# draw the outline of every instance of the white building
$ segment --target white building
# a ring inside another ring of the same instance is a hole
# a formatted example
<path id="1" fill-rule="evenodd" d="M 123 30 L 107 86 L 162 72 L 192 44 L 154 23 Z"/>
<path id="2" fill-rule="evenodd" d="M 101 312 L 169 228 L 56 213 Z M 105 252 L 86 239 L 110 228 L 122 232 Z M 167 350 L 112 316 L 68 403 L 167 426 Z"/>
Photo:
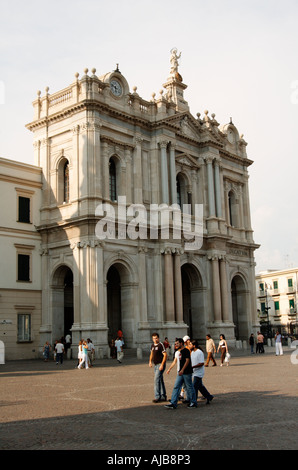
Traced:
<path id="1" fill-rule="evenodd" d="M 273 335 L 277 329 L 281 330 L 284 334 L 298 334 L 297 313 L 297 292 L 298 268 L 263 271 L 256 275 L 257 306 L 258 310 L 258 314 L 261 324 L 265 325 L 265 322 L 270 322 L 271 329 Z"/>
<path id="2" fill-rule="evenodd" d="M 157 330 L 162 338 L 166 336 L 171 340 L 188 333 L 204 343 L 206 332 L 216 337 L 223 333 L 232 346 L 237 339 L 245 339 L 259 327 L 256 305 L 254 250 L 259 246 L 254 243 L 250 217 L 248 181 L 248 167 L 253 163 L 246 155 L 246 143 L 232 122 L 222 126 L 206 110 L 203 117 L 191 115 L 184 93 L 187 87 L 178 71 L 178 57 L 174 49 L 171 58 L 172 67 L 162 93 L 148 101 L 138 95 L 136 88 L 131 92 L 127 81 L 119 69 L 98 77 L 94 68 L 89 76 L 87 69 L 81 78 L 76 74 L 75 81 L 63 90 L 42 96 L 40 92 L 33 103 L 34 119 L 27 127 L 33 134 L 36 178 L 42 190 L 40 205 L 40 221 L 34 223 L 37 229 L 31 233 L 41 245 L 38 287 L 42 294 L 42 311 L 36 322 L 40 324 L 39 333 L 40 349 L 47 339 L 51 344 L 70 330 L 75 351 L 80 338 L 91 337 L 99 356 L 107 354 L 109 341 L 121 327 L 128 347 L 146 349 L 151 342 L 151 334 Z M 133 203 L 146 210 L 143 222 L 147 222 L 152 205 L 188 204 L 193 229 L 196 218 L 196 207 L 202 207 L 202 241 L 189 250 L 186 232 L 179 239 L 174 236 L 178 225 L 171 220 L 168 238 L 163 238 L 160 224 L 154 237 L 143 231 L 135 213 L 128 215 Z M 107 215 L 98 209 L 104 204 L 117 214 L 123 197 L 127 217 L 123 226 L 119 220 L 107 229 L 113 236 L 100 241 L 95 230 Z M 133 221 L 139 230 L 135 238 L 126 236 Z M 32 256 L 38 253 L 37 245 L 32 251 Z"/>

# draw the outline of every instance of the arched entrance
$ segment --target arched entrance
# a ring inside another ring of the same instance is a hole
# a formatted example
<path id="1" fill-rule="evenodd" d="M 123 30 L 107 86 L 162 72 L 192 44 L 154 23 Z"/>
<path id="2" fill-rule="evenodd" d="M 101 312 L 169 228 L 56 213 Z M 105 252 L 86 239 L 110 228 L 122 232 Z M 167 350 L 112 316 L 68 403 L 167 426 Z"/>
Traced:
<path id="1" fill-rule="evenodd" d="M 182 285 L 183 305 L 183 320 L 188 326 L 188 335 L 193 339 L 204 339 L 205 333 L 204 298 L 202 282 L 200 274 L 195 266 L 187 263 L 187 264 L 182 265 L 181 270 Z"/>
<path id="2" fill-rule="evenodd" d="M 231 285 L 232 306 L 233 322 L 235 326 L 235 336 L 236 340 L 240 340 L 247 339 L 249 335 L 248 329 L 247 306 L 247 292 L 244 280 L 240 275 L 235 275 L 232 280 Z"/>
<path id="3" fill-rule="evenodd" d="M 120 328 L 122 330 L 126 347 L 133 347 L 137 320 L 134 316 L 134 285 L 131 279 L 129 270 L 125 265 L 120 262 L 116 262 L 108 269 L 107 276 L 107 319 L 109 331 L 108 332 L 108 340 L 115 339 L 118 331 Z"/>
<path id="4" fill-rule="evenodd" d="M 73 295 L 73 274 L 71 269 L 64 265 L 57 268 L 53 276 L 52 291 L 52 341 L 59 339 L 69 333 L 72 327 L 74 320 Z"/>
<path id="5" fill-rule="evenodd" d="M 111 340 L 116 338 L 117 332 L 120 329 L 122 329 L 121 301 L 121 291 L 120 276 L 118 271 L 115 266 L 111 266 L 107 274 L 107 300 L 108 322 L 108 329 L 109 327 L 108 336 L 109 343 Z"/>

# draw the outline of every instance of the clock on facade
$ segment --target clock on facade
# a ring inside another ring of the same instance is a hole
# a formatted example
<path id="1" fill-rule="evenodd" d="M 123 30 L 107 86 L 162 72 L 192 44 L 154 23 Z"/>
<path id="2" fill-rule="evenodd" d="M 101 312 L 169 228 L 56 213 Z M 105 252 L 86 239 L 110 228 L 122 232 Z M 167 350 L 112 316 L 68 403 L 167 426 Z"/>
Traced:
<path id="1" fill-rule="evenodd" d="M 122 92 L 122 87 L 121 83 L 117 80 L 114 79 L 110 81 L 110 88 L 112 93 L 116 96 L 121 96 Z"/>

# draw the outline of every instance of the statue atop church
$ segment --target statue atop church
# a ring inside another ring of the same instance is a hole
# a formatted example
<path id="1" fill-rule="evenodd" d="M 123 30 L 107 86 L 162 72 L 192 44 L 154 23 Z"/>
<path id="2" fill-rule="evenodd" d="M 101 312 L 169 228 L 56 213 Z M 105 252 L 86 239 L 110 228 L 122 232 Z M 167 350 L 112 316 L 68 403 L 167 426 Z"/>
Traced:
<path id="1" fill-rule="evenodd" d="M 171 52 L 171 56 L 170 60 L 171 66 L 170 74 L 175 77 L 178 72 L 178 68 L 179 64 L 178 60 L 181 56 L 181 51 L 178 56 L 177 52 L 177 48 L 172 48 L 170 52 Z"/>

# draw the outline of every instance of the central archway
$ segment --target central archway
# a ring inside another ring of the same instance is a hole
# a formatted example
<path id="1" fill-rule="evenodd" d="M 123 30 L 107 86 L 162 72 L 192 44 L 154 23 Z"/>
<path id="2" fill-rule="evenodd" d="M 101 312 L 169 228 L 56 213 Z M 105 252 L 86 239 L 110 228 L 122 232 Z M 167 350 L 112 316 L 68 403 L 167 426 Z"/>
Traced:
<path id="1" fill-rule="evenodd" d="M 249 335 L 247 317 L 247 291 L 245 283 L 243 278 L 239 274 L 234 276 L 231 282 L 232 309 L 233 317 L 233 322 L 235 326 L 235 336 L 236 340 L 240 340 L 247 339 Z"/>
<path id="2" fill-rule="evenodd" d="M 62 265 L 56 269 L 53 275 L 52 286 L 52 342 L 66 336 L 71 330 L 74 320 L 73 284 L 73 274 L 71 269 L 67 265 Z"/>
<path id="3" fill-rule="evenodd" d="M 191 264 L 187 263 L 181 266 L 181 270 L 183 303 L 183 320 L 188 326 L 188 335 L 193 339 L 199 340 L 205 338 L 205 326 L 204 303 L 204 289 L 203 289 L 201 276 L 197 268 Z"/>
<path id="4" fill-rule="evenodd" d="M 110 266 L 107 272 L 106 281 L 107 279 L 107 314 L 108 340 L 115 339 L 117 335 L 117 331 L 120 329 L 122 330 L 126 347 L 134 347 L 136 323 L 134 304 L 134 297 L 135 291 L 130 272 L 126 265 L 119 261 L 117 261 Z"/>

